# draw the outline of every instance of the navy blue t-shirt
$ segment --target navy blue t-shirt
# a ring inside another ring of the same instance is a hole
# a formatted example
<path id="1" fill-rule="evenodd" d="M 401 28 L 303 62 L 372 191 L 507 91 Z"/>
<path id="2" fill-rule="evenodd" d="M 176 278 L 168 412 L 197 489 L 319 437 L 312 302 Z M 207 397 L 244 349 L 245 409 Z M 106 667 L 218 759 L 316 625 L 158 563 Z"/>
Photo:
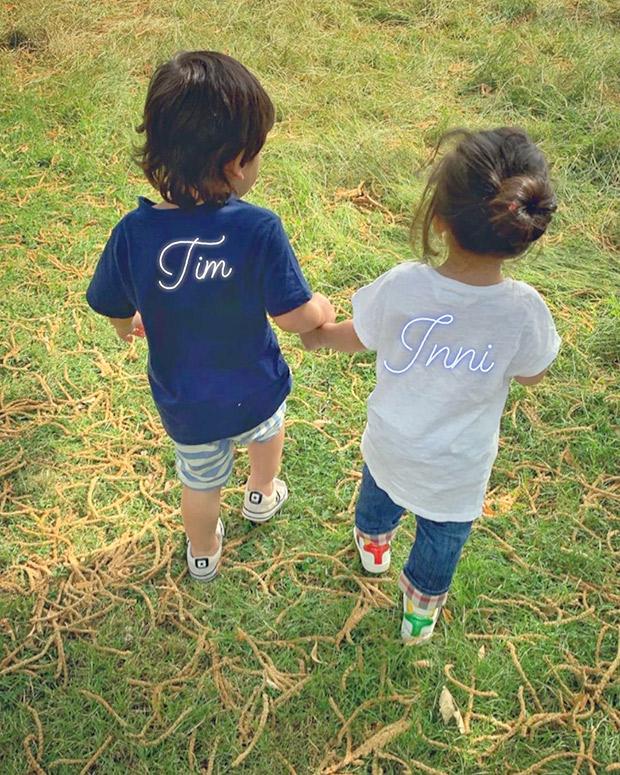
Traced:
<path id="1" fill-rule="evenodd" d="M 87 301 L 96 312 L 112 318 L 128 318 L 140 310 L 149 346 L 148 372 L 153 396 L 166 430 L 177 443 L 198 444 L 233 436 L 251 429 L 271 416 L 290 392 L 291 377 L 266 314 L 280 316 L 309 301 L 312 296 L 278 215 L 231 196 L 222 208 L 202 205 L 189 212 L 178 209 L 157 209 L 145 198 L 116 225 L 102 254 L 87 292 Z"/>

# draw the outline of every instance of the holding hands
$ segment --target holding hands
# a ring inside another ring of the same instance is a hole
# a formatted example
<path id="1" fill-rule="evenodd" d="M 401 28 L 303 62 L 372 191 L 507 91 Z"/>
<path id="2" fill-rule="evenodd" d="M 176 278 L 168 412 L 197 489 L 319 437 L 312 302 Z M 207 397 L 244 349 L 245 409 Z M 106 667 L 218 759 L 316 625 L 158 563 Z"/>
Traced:
<path id="1" fill-rule="evenodd" d="M 320 293 L 314 293 L 313 295 L 312 302 L 318 306 L 323 315 L 323 319 L 321 325 L 328 323 L 334 323 L 336 318 L 336 313 L 334 307 L 327 297 Z"/>
<path id="2" fill-rule="evenodd" d="M 356 333 L 351 319 L 336 323 L 332 320 L 315 329 L 300 335 L 301 340 L 303 345 L 306 350 L 315 350 L 321 348 L 328 348 L 342 352 L 346 352 L 350 353 L 363 351 L 367 348 L 360 340 Z"/>
<path id="3" fill-rule="evenodd" d="M 316 350 L 322 348 L 322 329 L 321 327 L 300 335 L 300 338 L 305 350 L 310 351 Z"/>

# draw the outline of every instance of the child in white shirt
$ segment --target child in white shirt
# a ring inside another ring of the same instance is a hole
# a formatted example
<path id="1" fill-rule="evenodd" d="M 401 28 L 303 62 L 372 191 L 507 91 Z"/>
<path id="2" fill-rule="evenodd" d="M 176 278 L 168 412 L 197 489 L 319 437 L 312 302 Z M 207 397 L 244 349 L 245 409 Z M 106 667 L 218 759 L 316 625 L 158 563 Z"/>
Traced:
<path id="1" fill-rule="evenodd" d="M 377 352 L 375 389 L 367 402 L 368 418 L 361 445 L 365 463 L 355 519 L 354 538 L 364 569 L 375 574 L 389 569 L 391 541 L 405 508 L 416 514 L 416 539 L 400 578 L 404 610 L 401 633 L 407 643 L 419 643 L 431 637 L 473 520 L 480 515 L 492 466 L 497 453 L 500 421 L 511 377 L 526 386 L 540 382 L 558 351 L 560 340 L 545 302 L 532 286 L 502 276 L 503 260 L 520 255 L 543 234 L 557 206 L 545 158 L 524 131 L 512 127 L 480 132 L 452 131 L 447 137 L 459 137 L 457 145 L 433 169 L 412 227 L 412 236 L 420 223 L 424 256 L 437 255 L 430 245 L 430 227 L 447 242 L 447 257 L 439 267 L 412 262 L 399 265 L 353 295 L 353 320 L 328 324 L 301 337 L 307 349 L 326 347 L 347 352 L 369 349 Z"/>

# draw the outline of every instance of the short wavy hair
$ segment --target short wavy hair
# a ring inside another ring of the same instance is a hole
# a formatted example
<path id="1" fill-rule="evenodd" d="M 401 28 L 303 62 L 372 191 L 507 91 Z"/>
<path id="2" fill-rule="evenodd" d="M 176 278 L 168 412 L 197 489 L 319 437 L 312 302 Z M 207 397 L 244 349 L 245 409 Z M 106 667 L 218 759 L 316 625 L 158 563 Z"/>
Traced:
<path id="1" fill-rule="evenodd" d="M 136 130 L 145 134 L 145 142 L 136 152 L 136 160 L 151 184 L 158 190 L 165 201 L 190 211 L 199 200 L 217 206 L 223 205 L 231 191 L 224 170 L 225 165 L 243 152 L 241 164 L 249 162 L 259 153 L 274 122 L 274 107 L 269 97 L 255 76 L 236 60 L 224 54 L 210 51 L 178 52 L 169 62 L 158 67 L 150 81 L 145 104 L 143 120 Z"/>

